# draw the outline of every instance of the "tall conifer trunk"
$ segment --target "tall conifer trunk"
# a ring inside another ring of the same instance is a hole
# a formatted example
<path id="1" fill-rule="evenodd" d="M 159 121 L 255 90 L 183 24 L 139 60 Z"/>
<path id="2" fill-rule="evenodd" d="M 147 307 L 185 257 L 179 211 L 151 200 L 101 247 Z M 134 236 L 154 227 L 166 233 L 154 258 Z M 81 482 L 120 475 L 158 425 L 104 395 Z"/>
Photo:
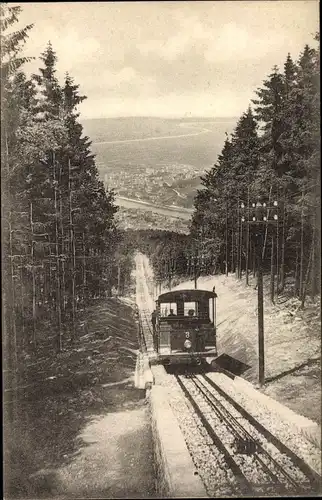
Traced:
<path id="1" fill-rule="evenodd" d="M 278 297 L 279 291 L 279 282 L 280 278 L 279 267 L 279 245 L 280 247 L 279 240 L 279 219 L 278 217 L 276 224 L 276 294 Z M 279 198 L 277 198 L 277 201 L 279 205 Z"/>
<path id="2" fill-rule="evenodd" d="M 85 234 L 83 231 L 82 236 L 82 240 L 83 260 L 83 277 L 82 282 L 83 280 L 82 286 L 83 304 L 84 310 L 86 306 L 86 285 L 87 287 L 86 278 L 86 251 L 85 238 Z"/>
<path id="3" fill-rule="evenodd" d="M 298 244 L 296 244 L 296 253 L 295 272 L 295 284 L 294 288 L 295 296 L 299 297 L 300 295 L 300 269 L 299 260 L 300 248 Z"/>
<path id="4" fill-rule="evenodd" d="M 312 241 L 310 251 L 309 258 L 307 266 L 306 273 L 301 296 L 301 307 L 304 308 L 306 296 L 307 294 L 308 285 L 312 263 L 313 252 L 314 246 Z"/>
<path id="5" fill-rule="evenodd" d="M 240 245 L 239 247 L 240 237 L 240 226 L 239 207 L 239 199 L 238 197 L 237 206 L 237 214 L 236 241 L 236 264 L 236 268 L 235 272 L 236 278 L 239 278 L 239 253 Z"/>
<path id="6" fill-rule="evenodd" d="M 61 290 L 61 275 L 60 266 L 59 243 L 59 219 L 58 196 L 58 168 L 55 157 L 55 155 L 53 152 L 53 161 L 54 183 L 54 201 L 55 223 L 55 248 L 56 270 L 56 306 L 57 328 L 57 347 L 58 351 L 62 351 L 62 323 Z"/>
<path id="7" fill-rule="evenodd" d="M 282 231 L 281 252 L 281 257 L 280 278 L 280 291 L 283 292 L 285 287 L 285 257 L 286 235 L 286 208 L 285 191 L 284 193 L 283 211 L 282 224 Z"/>
<path id="8" fill-rule="evenodd" d="M 30 216 L 31 238 L 31 261 L 32 283 L 32 340 L 35 349 L 37 340 L 36 337 L 36 322 L 37 318 L 36 307 L 36 288 L 35 255 L 35 246 L 34 233 L 33 210 L 33 204 L 31 201 L 30 206 Z"/>
<path id="9" fill-rule="evenodd" d="M 69 212 L 70 234 L 70 251 L 71 267 L 72 289 L 72 340 L 76 339 L 75 338 L 76 320 L 76 295 L 75 291 L 76 267 L 75 261 L 76 259 L 75 244 L 75 240 L 73 220 L 72 192 L 71 177 L 71 167 L 70 160 L 68 160 L 68 177 L 69 181 L 68 185 L 69 193 Z"/>
<path id="10" fill-rule="evenodd" d="M 317 282 L 316 275 L 317 275 L 316 270 L 316 266 L 315 262 L 316 258 L 316 226 L 315 217 L 314 217 L 312 225 L 313 228 L 312 233 L 311 253 L 310 258 L 311 258 L 310 281 L 311 286 L 310 291 L 311 296 L 312 300 L 315 296 L 316 292 L 316 280 Z"/>
<path id="11" fill-rule="evenodd" d="M 249 215 L 250 195 L 249 183 L 248 182 L 247 195 L 247 222 L 246 227 L 247 225 L 246 232 L 246 261 L 245 265 L 246 277 L 246 285 L 249 285 L 249 262 L 250 238 L 249 222 L 248 221 Z"/>
<path id="12" fill-rule="evenodd" d="M 65 244 L 64 240 L 65 238 L 63 218 L 64 214 L 63 207 L 63 195 L 62 172 L 62 165 L 60 164 L 59 172 L 60 186 L 59 212 L 60 240 L 60 245 L 61 267 L 61 302 L 62 316 L 65 322 L 66 309 L 65 287 Z"/>
<path id="13" fill-rule="evenodd" d="M 300 298 L 302 298 L 304 282 L 304 190 L 302 190 L 301 214 L 301 220 L 300 241 L 300 269 L 299 288 L 299 294 Z"/>
<path id="14" fill-rule="evenodd" d="M 225 273 L 227 277 L 228 275 L 228 205 L 226 200 L 226 212 L 225 223 L 226 221 L 225 228 Z"/>
<path id="15" fill-rule="evenodd" d="M 256 277 L 256 248 L 255 243 L 253 243 L 252 248 L 252 256 L 253 262 L 252 267 L 253 273 L 253 277 Z"/>
<path id="16" fill-rule="evenodd" d="M 234 264 L 234 232 L 233 226 L 232 225 L 231 240 L 231 273 L 233 273 L 235 269 Z"/>

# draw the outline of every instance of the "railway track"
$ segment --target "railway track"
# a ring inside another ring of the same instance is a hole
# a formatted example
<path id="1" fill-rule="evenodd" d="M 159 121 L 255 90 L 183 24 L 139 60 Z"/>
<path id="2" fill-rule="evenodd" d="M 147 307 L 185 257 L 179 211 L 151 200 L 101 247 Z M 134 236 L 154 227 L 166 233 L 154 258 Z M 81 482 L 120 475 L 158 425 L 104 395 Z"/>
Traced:
<path id="1" fill-rule="evenodd" d="M 268 431 L 237 403 L 221 389 L 205 374 L 174 375 L 189 402 L 197 419 L 207 433 L 207 441 L 210 452 L 214 451 L 212 467 L 223 467 L 234 476 L 234 488 L 240 495 L 279 495 L 283 496 L 296 495 L 312 495 L 320 491 L 321 483 L 320 477 L 304 462 Z"/>
<path id="2" fill-rule="evenodd" d="M 153 334 L 152 327 L 150 323 L 150 313 L 151 312 L 146 309 L 141 309 L 141 325 L 142 333 L 144 337 L 145 341 L 145 345 L 148 350 L 153 348 Z"/>
<path id="3" fill-rule="evenodd" d="M 180 375 L 176 372 L 164 376 L 164 380 L 159 379 L 158 383 L 167 387 L 170 406 L 177 418 L 191 456 L 210 497 L 219 496 L 309 496 L 320 494 L 321 488 L 321 477 L 299 457 L 286 446 L 219 386 L 204 372 L 194 373 L 190 371 Z M 140 303 L 140 327 L 148 350 L 153 349 L 153 333 L 150 318 L 152 304 L 147 282 L 149 277 L 143 259 L 138 266 L 137 296 Z"/>
<path id="4" fill-rule="evenodd" d="M 153 350 L 153 334 L 151 320 L 151 312 L 146 306 L 142 308 L 142 304 L 147 304 L 149 300 L 149 291 L 147 285 L 148 278 L 147 273 L 145 266 L 144 261 L 141 261 L 138 267 L 138 275 L 141 275 L 141 279 L 137 279 L 137 289 L 136 294 L 140 299 L 139 301 L 141 305 L 140 312 L 140 325 L 143 337 L 144 337 L 144 345 L 147 350 Z"/>

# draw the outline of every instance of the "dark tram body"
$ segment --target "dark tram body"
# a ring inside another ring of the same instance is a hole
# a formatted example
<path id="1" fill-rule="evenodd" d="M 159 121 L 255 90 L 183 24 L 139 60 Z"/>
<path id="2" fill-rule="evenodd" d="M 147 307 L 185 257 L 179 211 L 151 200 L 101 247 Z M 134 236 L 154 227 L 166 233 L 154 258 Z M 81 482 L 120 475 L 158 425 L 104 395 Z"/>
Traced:
<path id="1" fill-rule="evenodd" d="M 216 341 L 216 300 L 217 296 L 214 291 L 197 290 L 179 290 L 165 293 L 159 296 L 156 302 L 156 322 L 154 332 L 154 338 L 155 348 L 158 354 L 158 359 L 161 363 L 166 364 L 191 363 L 200 364 L 203 358 L 217 356 Z"/>

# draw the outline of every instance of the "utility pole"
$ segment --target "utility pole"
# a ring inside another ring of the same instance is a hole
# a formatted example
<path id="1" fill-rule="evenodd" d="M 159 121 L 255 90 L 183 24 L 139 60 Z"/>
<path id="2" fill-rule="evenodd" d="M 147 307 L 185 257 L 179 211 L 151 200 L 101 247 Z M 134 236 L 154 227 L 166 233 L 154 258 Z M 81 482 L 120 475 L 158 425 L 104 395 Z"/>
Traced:
<path id="1" fill-rule="evenodd" d="M 265 381 L 265 350 L 264 327 L 264 308 L 263 285 L 263 273 L 262 250 L 263 243 L 262 238 L 262 234 L 259 230 L 257 234 L 256 233 L 258 256 L 258 278 L 257 282 L 258 296 L 258 375 L 259 383 L 262 387 Z"/>
<path id="2" fill-rule="evenodd" d="M 264 308 L 263 285 L 263 230 L 265 225 L 265 240 L 266 242 L 268 226 L 278 223 L 278 205 L 277 201 L 274 201 L 273 206 L 269 206 L 264 202 L 263 204 L 258 201 L 256 204 L 254 203 L 250 206 L 246 208 L 243 202 L 241 205 L 242 212 L 241 222 L 246 222 L 248 226 L 252 228 L 252 234 L 256 252 L 258 269 L 257 276 L 258 306 L 258 375 L 259 383 L 262 387 L 265 381 L 265 361 L 264 338 Z M 271 212 L 273 217 L 269 219 Z"/>
<path id="3" fill-rule="evenodd" d="M 280 244 L 279 239 L 280 241 L 279 234 L 279 222 L 277 219 L 276 228 L 276 296 L 278 296 L 279 292 L 280 271 L 279 266 L 280 268 L 279 260 Z M 274 243 L 274 236 L 272 236 L 272 246 Z M 274 290 L 273 288 L 273 292 L 274 294 Z"/>
<path id="4" fill-rule="evenodd" d="M 272 303 L 274 304 L 275 287 L 274 280 L 275 275 L 274 268 L 274 234 L 272 234 L 271 241 L 271 271 L 270 290 L 270 298 Z M 278 286 L 278 274 L 277 276 L 277 288 Z"/>

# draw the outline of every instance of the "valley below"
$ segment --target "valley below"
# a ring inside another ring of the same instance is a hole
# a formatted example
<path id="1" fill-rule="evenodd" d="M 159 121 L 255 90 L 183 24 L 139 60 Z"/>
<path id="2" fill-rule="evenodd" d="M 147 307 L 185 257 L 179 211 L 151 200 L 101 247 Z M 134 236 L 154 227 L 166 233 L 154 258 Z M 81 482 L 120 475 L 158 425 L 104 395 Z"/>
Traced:
<path id="1" fill-rule="evenodd" d="M 101 178 L 107 187 L 114 189 L 116 196 L 116 204 L 120 207 L 118 218 L 120 226 L 124 228 L 145 228 L 170 229 L 187 233 L 192 212 L 194 197 L 202 185 L 200 177 L 213 166 L 225 140 L 225 133 L 231 133 L 236 123 L 236 118 L 196 118 L 170 119 L 150 117 L 129 117 L 91 120 L 85 120 L 83 124 L 85 132 L 92 141 L 91 149 L 95 155 Z"/>

